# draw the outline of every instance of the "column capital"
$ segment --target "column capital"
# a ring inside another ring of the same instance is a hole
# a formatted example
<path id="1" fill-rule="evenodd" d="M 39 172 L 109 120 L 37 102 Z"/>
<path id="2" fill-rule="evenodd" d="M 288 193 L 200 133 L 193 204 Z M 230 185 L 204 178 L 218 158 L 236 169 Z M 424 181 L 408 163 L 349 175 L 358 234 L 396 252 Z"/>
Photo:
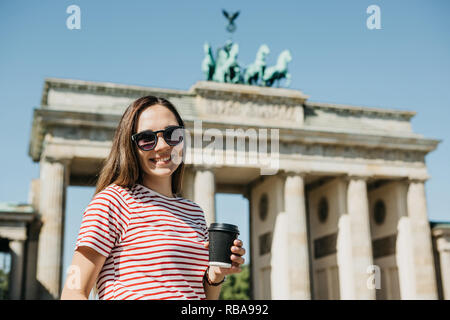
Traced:
<path id="1" fill-rule="evenodd" d="M 413 177 L 415 176 L 409 176 L 405 178 L 408 183 L 425 183 L 429 178 L 429 176 Z"/>
<path id="2" fill-rule="evenodd" d="M 434 226 L 431 230 L 433 237 L 439 238 L 442 237 L 447 238 L 449 239 L 448 241 L 450 242 L 450 232 L 450 228 L 443 228 L 438 226 Z"/>
<path id="3" fill-rule="evenodd" d="M 72 160 L 72 158 L 66 158 L 54 157 L 46 155 L 43 155 L 40 161 L 43 162 L 56 163 L 60 163 L 64 165 L 64 166 L 68 166 L 71 164 Z"/>
<path id="4" fill-rule="evenodd" d="M 289 170 L 281 169 L 278 174 L 283 177 L 294 176 L 299 176 L 303 178 L 305 178 L 309 173 L 309 172 L 298 170 L 292 169 L 294 170 Z"/>
<path id="5" fill-rule="evenodd" d="M 449 240 L 444 237 L 439 237 L 441 238 L 437 239 L 437 251 L 439 252 L 443 252 L 450 253 L 450 240 Z"/>
<path id="6" fill-rule="evenodd" d="M 202 164 L 196 165 L 198 164 L 193 164 L 190 168 L 193 172 L 202 171 L 214 171 L 215 167 L 212 165 Z"/>
<path id="7" fill-rule="evenodd" d="M 353 180 L 362 180 L 366 181 L 372 177 L 370 175 L 362 174 L 352 173 L 348 173 L 348 174 L 344 176 L 344 179 L 348 181 Z"/>

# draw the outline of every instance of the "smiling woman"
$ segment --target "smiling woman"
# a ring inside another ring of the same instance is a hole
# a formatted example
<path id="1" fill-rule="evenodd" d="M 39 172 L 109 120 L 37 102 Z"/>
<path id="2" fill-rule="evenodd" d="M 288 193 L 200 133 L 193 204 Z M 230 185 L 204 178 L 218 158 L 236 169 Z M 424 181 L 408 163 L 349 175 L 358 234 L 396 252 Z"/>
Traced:
<path id="1" fill-rule="evenodd" d="M 137 99 L 125 112 L 119 124 L 110 154 L 101 172 L 97 186 L 96 194 L 112 183 L 128 187 L 132 187 L 134 183 L 140 182 L 145 184 L 144 180 L 157 190 L 166 195 L 179 194 L 181 190 L 181 182 L 184 169 L 184 163 L 177 165 L 172 163 L 161 171 L 150 165 L 149 160 L 155 158 L 161 158 L 170 154 L 173 148 L 177 146 L 176 151 L 180 151 L 180 145 L 169 146 L 165 137 L 160 142 L 155 138 L 154 146 L 147 151 L 141 145 L 146 142 L 146 137 L 143 133 L 154 130 L 153 134 L 157 137 L 155 131 L 170 126 L 184 127 L 184 122 L 174 106 L 167 99 L 150 96 Z M 133 141 L 137 144 L 138 148 L 133 145 Z M 171 180 L 166 178 L 171 176 Z M 168 188 L 170 182 L 171 188 Z"/>
<path id="2" fill-rule="evenodd" d="M 232 268 L 208 267 L 208 232 L 203 210 L 195 203 L 180 196 L 184 166 L 182 159 L 184 143 L 183 129 L 184 124 L 175 107 L 166 99 L 150 96 L 135 100 L 127 109 L 122 117 L 114 137 L 111 151 L 99 176 L 95 195 L 84 213 L 70 270 L 78 270 L 67 278 L 61 299 L 87 299 L 94 284 L 100 299 L 218 299 L 221 285 L 226 275 L 242 271 L 240 265 L 244 263 L 242 241 L 236 239 L 230 252 Z"/>

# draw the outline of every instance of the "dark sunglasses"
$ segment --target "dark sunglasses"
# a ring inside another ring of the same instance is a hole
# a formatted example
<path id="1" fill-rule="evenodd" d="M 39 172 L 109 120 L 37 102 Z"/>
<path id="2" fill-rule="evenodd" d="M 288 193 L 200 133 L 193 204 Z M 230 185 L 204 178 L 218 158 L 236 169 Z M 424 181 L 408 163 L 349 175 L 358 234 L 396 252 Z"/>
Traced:
<path id="1" fill-rule="evenodd" d="M 152 150 L 156 147 L 158 140 L 157 134 L 162 131 L 163 137 L 166 143 L 170 146 L 175 146 L 179 144 L 179 143 L 183 141 L 184 127 L 182 126 L 170 126 L 162 130 L 155 131 L 149 130 L 143 131 L 132 135 L 131 139 L 136 143 L 137 147 L 144 151 L 148 151 Z"/>

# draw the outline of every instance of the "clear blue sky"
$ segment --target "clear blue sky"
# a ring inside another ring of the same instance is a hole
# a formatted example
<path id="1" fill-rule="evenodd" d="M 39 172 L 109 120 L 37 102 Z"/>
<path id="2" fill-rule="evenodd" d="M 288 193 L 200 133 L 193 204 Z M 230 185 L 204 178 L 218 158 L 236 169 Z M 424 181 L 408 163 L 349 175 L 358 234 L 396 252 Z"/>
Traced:
<path id="1" fill-rule="evenodd" d="M 39 177 L 39 166 L 31 161 L 28 152 L 33 109 L 39 106 L 45 77 L 55 77 L 150 86 L 185 90 L 202 78 L 200 67 L 203 56 L 203 43 L 208 40 L 215 49 L 228 38 L 221 9 L 230 11 L 241 10 L 233 40 L 240 44 L 239 60 L 242 66 L 251 63 L 259 46 L 265 42 L 271 50 L 268 63 L 273 65 L 279 52 L 289 48 L 294 59 L 289 66 L 292 77 L 291 88 L 301 90 L 315 101 L 417 111 L 412 123 L 414 131 L 444 141 L 426 159 L 431 178 L 426 184 L 430 220 L 450 220 L 450 1 L 424 1 L 405 0 L 387 1 L 371 0 L 337 1 L 333 0 L 299 1 L 205 1 L 127 1 L 47 0 L 41 1 L 1 0 L 0 5 L 0 143 L 2 150 L 0 161 L 0 201 L 27 202 L 30 179 Z M 82 211 L 89 201 L 93 189 L 69 187 L 67 202 L 65 268 L 69 263 Z M 248 215 L 245 199 L 234 197 L 232 202 L 223 195 L 217 198 L 219 219 L 243 224 Z M 76 3 L 81 9 L 81 30 L 68 30 L 66 26 L 66 7 Z M 368 30 L 366 26 L 366 8 L 373 3 L 381 8 L 381 30 Z"/>

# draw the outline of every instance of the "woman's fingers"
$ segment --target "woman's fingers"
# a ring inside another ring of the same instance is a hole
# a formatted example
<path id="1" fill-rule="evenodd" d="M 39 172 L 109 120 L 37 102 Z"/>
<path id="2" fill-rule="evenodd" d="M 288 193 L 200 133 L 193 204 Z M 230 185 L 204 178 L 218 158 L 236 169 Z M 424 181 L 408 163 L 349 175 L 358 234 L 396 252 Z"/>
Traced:
<path id="1" fill-rule="evenodd" d="M 239 264 L 243 264 L 245 260 L 243 260 L 245 259 L 237 255 L 233 254 L 232 253 L 231 258 L 232 262 L 235 262 Z"/>
<path id="2" fill-rule="evenodd" d="M 245 249 L 241 247 L 233 246 L 231 249 L 232 253 L 237 254 L 235 255 L 243 256 L 245 253 Z"/>

